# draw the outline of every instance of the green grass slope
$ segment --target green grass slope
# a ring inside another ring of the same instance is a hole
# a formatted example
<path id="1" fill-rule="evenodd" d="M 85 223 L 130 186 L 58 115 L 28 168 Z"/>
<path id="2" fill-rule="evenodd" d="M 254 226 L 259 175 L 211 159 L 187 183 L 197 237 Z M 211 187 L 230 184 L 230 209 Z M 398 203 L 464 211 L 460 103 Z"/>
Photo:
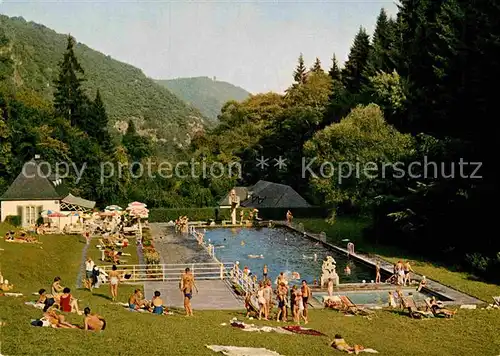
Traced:
<path id="1" fill-rule="evenodd" d="M 130 119 L 134 119 L 140 132 L 161 140 L 171 141 L 175 138 L 181 144 L 190 133 L 202 128 L 205 120 L 199 111 L 188 105 L 165 88 L 157 84 L 139 69 L 113 59 L 78 42 L 75 52 L 85 72 L 85 87 L 90 96 L 94 97 L 97 89 L 99 89 L 109 114 L 111 123 L 115 128 L 122 127 Z M 4 30 L 11 43 L 8 50 L 15 64 L 15 70 L 12 78 L 17 88 L 34 90 L 47 100 L 53 100 L 54 80 L 58 73 L 58 64 L 67 45 L 67 35 L 58 33 L 42 25 L 26 21 L 22 18 L 0 15 L 0 28 Z"/>
<path id="2" fill-rule="evenodd" d="M 241 88 L 226 82 L 214 80 L 207 77 L 195 77 L 191 78 L 180 78 L 168 80 L 156 80 L 157 83 L 167 88 L 180 98 L 199 110 L 208 118 L 215 120 L 223 105 L 228 101 L 232 100 L 241 101 L 247 99 L 250 93 Z"/>

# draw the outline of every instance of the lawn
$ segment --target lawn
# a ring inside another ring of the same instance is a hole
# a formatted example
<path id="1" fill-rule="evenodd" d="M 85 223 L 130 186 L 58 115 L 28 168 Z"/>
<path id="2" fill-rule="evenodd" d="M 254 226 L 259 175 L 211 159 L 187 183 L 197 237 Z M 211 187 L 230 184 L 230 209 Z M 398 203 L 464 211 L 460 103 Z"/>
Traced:
<path id="1" fill-rule="evenodd" d="M 416 272 L 450 287 L 451 287 L 490 303 L 492 302 L 492 296 L 496 296 L 500 295 L 500 286 L 476 280 L 474 276 L 468 273 L 452 270 L 435 262 L 430 262 L 423 257 L 415 255 L 409 252 L 394 247 L 388 246 L 375 245 L 364 240 L 362 234 L 362 229 L 369 224 L 369 220 L 360 218 L 337 218 L 336 222 L 332 225 L 321 219 L 296 219 L 295 223 L 302 223 L 307 231 L 315 233 L 325 232 L 327 236 L 328 242 L 346 247 L 346 242 L 341 241 L 347 238 L 355 244 L 356 250 L 369 254 L 375 254 L 391 262 L 395 263 L 399 260 L 409 260 Z"/>
<path id="2" fill-rule="evenodd" d="M 230 326 L 220 326 L 234 317 L 243 318 L 242 311 L 195 311 L 195 318 L 187 318 L 177 313 L 171 316 L 157 316 L 130 312 L 121 307 L 110 303 L 108 288 L 104 286 L 93 293 L 78 289 L 73 293 L 79 298 L 81 307 L 90 306 L 92 310 L 104 316 L 109 324 L 103 333 L 95 334 L 78 330 L 62 330 L 32 327 L 29 320 L 41 317 L 41 311 L 23 303 L 32 299 L 31 293 L 42 287 L 48 288 L 54 275 L 59 275 L 70 286 L 76 282 L 84 241 L 76 236 L 42 236 L 43 245 L 39 246 L 0 242 L 2 257 L 2 273 L 16 285 L 16 290 L 24 293 L 26 297 L 0 297 L 1 318 L 7 324 L 2 328 L 0 339 L 0 353 L 4 355 L 60 355 L 106 355 L 216 355 L 204 346 L 210 344 L 257 347 L 266 347 L 287 356 L 310 355 L 340 355 L 344 354 L 328 347 L 329 339 L 339 332 L 351 343 L 357 343 L 376 349 L 383 355 L 496 355 L 500 353 L 500 339 L 496 336 L 500 318 L 500 310 L 461 310 L 453 320 L 434 319 L 430 320 L 411 320 L 405 315 L 389 311 L 378 311 L 376 317 L 371 320 L 360 317 L 346 317 L 337 312 L 324 310 L 312 310 L 310 327 L 326 333 L 328 337 L 246 332 Z M 120 286 L 119 301 L 125 301 L 133 286 Z M 82 317 L 71 313 L 68 320 L 81 324 Z M 277 322 L 251 321 L 257 324 L 277 326 Z"/>

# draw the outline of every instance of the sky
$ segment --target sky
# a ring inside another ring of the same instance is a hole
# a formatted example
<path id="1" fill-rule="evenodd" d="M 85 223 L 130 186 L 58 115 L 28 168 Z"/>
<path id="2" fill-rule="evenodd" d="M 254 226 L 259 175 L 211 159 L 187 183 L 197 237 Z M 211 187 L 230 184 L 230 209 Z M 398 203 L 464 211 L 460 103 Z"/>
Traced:
<path id="1" fill-rule="evenodd" d="M 172 1 L 64 0 L 39 1 L 17 0 L 0 0 L 0 13 L 10 16 L 22 16 L 28 21 L 40 23 L 60 33 L 71 33 L 77 41 L 114 58 L 140 68 L 148 76 L 155 79 L 168 79 L 182 77 L 208 76 L 240 86 L 252 93 L 272 91 L 282 92 L 293 82 L 293 73 L 299 54 L 303 53 L 306 65 L 311 66 L 317 56 L 326 71 L 330 66 L 333 52 L 342 64 L 346 59 L 354 37 L 361 25 L 372 35 L 377 15 L 384 7 L 390 16 L 395 16 L 397 9 L 394 1 L 316 0 L 288 1 L 282 0 L 254 1 L 236 0 Z"/>

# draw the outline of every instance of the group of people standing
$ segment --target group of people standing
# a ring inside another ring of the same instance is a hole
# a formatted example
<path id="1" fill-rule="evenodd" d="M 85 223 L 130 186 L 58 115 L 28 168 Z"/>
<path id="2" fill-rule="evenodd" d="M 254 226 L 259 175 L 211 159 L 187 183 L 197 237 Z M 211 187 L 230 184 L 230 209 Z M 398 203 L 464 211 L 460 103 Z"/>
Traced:
<path id="1" fill-rule="evenodd" d="M 271 281 L 267 277 L 267 270 L 264 277 L 259 283 L 257 294 L 257 299 L 259 304 L 258 317 L 259 319 L 269 320 L 273 305 L 273 295 L 276 296 L 277 307 L 276 320 L 286 322 L 288 321 L 288 310 L 287 305 L 289 305 L 293 322 L 299 323 L 303 319 L 306 325 L 308 322 L 308 300 L 313 296 L 310 288 L 304 279 L 299 289 L 296 284 L 291 288 L 288 287 L 288 283 L 282 271 L 277 280 L 277 288 L 273 292 Z M 252 294 L 247 292 L 245 300 L 245 306 L 247 310 L 247 317 L 252 313 L 251 298 Z"/>

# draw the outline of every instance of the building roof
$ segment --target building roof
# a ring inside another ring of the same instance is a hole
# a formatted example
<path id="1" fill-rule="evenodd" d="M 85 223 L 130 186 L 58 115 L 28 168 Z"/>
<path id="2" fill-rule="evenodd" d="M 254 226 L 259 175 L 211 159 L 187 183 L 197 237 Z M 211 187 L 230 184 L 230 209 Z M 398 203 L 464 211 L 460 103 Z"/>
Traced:
<path id="1" fill-rule="evenodd" d="M 266 181 L 260 180 L 253 186 L 248 188 L 249 197 L 241 203 L 241 207 L 258 208 L 307 208 L 312 206 L 290 186 Z"/>
<path id="2" fill-rule="evenodd" d="M 79 206 L 90 209 L 94 208 L 96 204 L 96 202 L 87 200 L 79 197 L 73 196 L 71 193 L 63 199 L 62 198 L 62 202 Z"/>
<path id="3" fill-rule="evenodd" d="M 60 184 L 60 180 L 56 180 L 54 176 L 48 172 L 46 165 L 41 165 L 38 161 L 32 160 L 25 163 L 21 172 L 0 198 L 0 200 L 6 201 L 25 200 L 59 200 L 68 194 L 64 187 Z"/>
<path id="4" fill-rule="evenodd" d="M 246 187 L 236 187 L 232 188 L 235 189 L 236 193 L 236 195 L 240 198 L 240 202 L 245 201 L 243 200 L 247 199 L 248 193 L 248 188 Z M 230 192 L 228 192 L 226 196 L 222 199 L 219 202 L 219 206 L 229 206 L 231 205 L 229 201 Z"/>

